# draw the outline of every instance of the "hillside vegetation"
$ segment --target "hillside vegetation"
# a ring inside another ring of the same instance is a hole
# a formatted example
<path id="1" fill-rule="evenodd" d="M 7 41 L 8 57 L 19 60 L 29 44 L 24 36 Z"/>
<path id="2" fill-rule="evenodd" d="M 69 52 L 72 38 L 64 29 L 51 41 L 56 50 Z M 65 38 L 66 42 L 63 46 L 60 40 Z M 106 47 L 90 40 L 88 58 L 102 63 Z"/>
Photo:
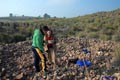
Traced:
<path id="1" fill-rule="evenodd" d="M 49 26 L 53 29 L 56 36 L 60 38 L 64 37 L 68 37 L 72 36 L 79 37 L 95 38 L 105 40 L 109 40 L 120 41 L 120 9 L 118 9 L 113 11 L 107 12 L 100 12 L 89 15 L 75 17 L 73 18 L 59 18 L 41 19 L 32 19 L 23 21 L 19 20 L 12 22 L 14 21 L 0 21 L 0 41 L 1 43 L 6 42 L 4 43 L 16 42 L 26 40 L 26 38 L 31 38 L 33 33 L 33 31 L 35 27 L 39 27 L 44 25 L 48 25 Z"/>

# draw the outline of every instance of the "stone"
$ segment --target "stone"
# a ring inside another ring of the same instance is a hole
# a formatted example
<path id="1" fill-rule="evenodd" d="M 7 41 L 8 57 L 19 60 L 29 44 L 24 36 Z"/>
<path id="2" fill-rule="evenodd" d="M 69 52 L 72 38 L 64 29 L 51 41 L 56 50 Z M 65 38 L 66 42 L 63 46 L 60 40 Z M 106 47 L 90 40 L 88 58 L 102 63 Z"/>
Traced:
<path id="1" fill-rule="evenodd" d="M 1 76 L 5 76 L 6 75 L 6 71 L 5 68 L 2 68 Z"/>
<path id="2" fill-rule="evenodd" d="M 115 73 L 113 75 L 118 79 L 116 80 L 120 80 L 120 73 Z"/>
<path id="3" fill-rule="evenodd" d="M 15 78 L 17 80 L 21 80 L 23 77 L 24 76 L 23 73 L 18 74 Z"/>
<path id="4" fill-rule="evenodd" d="M 22 65 L 20 65 L 19 64 L 18 69 L 22 69 Z"/>

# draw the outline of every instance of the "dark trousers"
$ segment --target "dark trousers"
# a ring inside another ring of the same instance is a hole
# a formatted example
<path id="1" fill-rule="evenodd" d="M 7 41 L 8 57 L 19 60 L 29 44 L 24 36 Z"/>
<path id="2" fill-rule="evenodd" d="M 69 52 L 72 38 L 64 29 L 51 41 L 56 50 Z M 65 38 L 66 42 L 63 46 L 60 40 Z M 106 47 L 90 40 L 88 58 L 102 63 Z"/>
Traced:
<path id="1" fill-rule="evenodd" d="M 39 63 L 40 61 L 43 61 L 41 62 L 42 64 L 41 67 L 44 72 L 46 70 L 46 56 L 44 54 L 42 54 L 42 52 L 41 53 L 37 51 L 38 48 L 34 48 L 34 47 L 32 47 L 32 50 L 34 54 L 34 64 L 36 69 L 36 72 L 39 72 L 40 71 L 40 66 L 39 66 Z M 40 57 L 39 54 L 41 55 Z M 41 57 L 41 56 L 43 56 Z"/>

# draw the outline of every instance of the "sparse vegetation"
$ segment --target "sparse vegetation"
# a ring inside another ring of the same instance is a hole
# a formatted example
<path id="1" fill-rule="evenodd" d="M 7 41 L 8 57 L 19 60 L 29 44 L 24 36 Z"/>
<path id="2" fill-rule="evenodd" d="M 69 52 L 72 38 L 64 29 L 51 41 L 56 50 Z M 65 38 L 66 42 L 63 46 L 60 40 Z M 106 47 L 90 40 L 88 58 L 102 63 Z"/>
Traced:
<path id="1" fill-rule="evenodd" d="M 19 20 L 12 22 L 14 21 L 1 21 L 0 24 L 0 42 L 10 42 L 17 41 L 11 39 L 15 39 L 13 34 L 20 34 L 26 38 L 23 39 L 26 39 L 28 37 L 32 37 L 32 35 L 33 31 L 36 26 L 40 26 L 38 27 L 45 25 L 51 26 L 51 29 L 53 29 L 55 34 L 58 36 L 56 37 L 70 37 L 68 36 L 82 37 L 95 38 L 105 40 L 109 40 L 120 41 L 120 35 L 119 37 L 120 31 L 120 9 L 115 10 L 110 12 L 100 12 L 89 15 L 84 16 L 80 16 L 72 18 L 48 18 L 44 19 L 44 18 L 37 19 L 23 20 L 24 21 Z M 4 37 L 11 37 L 13 38 L 9 38 L 9 41 Z M 18 39 L 17 42 L 21 40 Z"/>

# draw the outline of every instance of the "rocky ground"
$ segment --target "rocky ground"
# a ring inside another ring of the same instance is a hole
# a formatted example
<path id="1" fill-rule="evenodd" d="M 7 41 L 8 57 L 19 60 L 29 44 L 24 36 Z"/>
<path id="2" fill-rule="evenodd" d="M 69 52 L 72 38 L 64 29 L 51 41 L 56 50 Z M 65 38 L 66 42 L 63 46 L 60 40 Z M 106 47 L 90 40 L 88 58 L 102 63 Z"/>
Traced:
<path id="1" fill-rule="evenodd" d="M 115 53 L 115 50 L 117 43 L 110 41 L 104 41 L 93 39 L 89 39 L 81 38 L 83 39 L 71 38 L 63 38 L 65 39 L 60 39 L 58 43 L 55 45 L 57 45 L 56 60 L 57 61 L 56 63 L 57 65 L 55 70 L 52 69 L 53 65 L 47 65 L 48 67 L 48 69 L 51 73 L 48 74 L 46 79 L 42 78 L 42 76 L 40 75 L 36 76 L 35 69 L 33 63 L 33 54 L 31 50 L 31 41 L 25 41 L 16 43 L 8 44 L 4 44 L 0 45 L 0 68 L 2 69 L 1 74 L 1 78 L 0 80 L 100 80 L 102 76 L 106 75 L 111 75 L 117 77 L 117 79 L 115 80 L 119 80 L 120 78 L 120 67 L 113 64 L 115 60 L 115 58 L 113 57 Z M 90 67 L 84 68 L 86 67 L 81 67 L 75 64 L 70 63 L 69 65 L 68 62 L 71 59 L 77 59 L 75 58 L 84 59 L 91 60 L 92 64 Z M 91 55 L 84 55 L 84 52 L 83 54 L 82 49 L 86 49 L 90 51 L 91 51 Z"/>

